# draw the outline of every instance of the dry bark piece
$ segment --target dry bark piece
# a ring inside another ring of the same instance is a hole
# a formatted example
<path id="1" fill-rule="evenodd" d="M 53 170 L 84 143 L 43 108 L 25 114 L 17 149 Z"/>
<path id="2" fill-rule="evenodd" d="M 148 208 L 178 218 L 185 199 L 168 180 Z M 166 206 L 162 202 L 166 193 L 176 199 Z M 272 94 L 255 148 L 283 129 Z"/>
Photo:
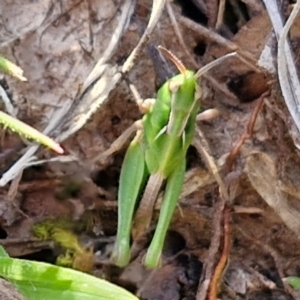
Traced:
<path id="1" fill-rule="evenodd" d="M 269 155 L 261 152 L 257 152 L 249 156 L 247 160 L 245 169 L 249 179 L 254 189 L 256 190 L 269 206 L 273 208 L 274 210 L 286 225 L 289 228 L 300 238 L 300 212 L 290 205 L 286 195 L 280 188 L 279 180 L 278 175 L 276 169 L 276 158 Z"/>

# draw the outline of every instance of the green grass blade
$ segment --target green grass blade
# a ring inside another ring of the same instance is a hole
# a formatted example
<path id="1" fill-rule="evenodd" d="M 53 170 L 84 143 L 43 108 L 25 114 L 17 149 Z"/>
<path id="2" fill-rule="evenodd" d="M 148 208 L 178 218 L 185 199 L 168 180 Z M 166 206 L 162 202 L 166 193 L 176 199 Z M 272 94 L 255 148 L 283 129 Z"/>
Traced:
<path id="1" fill-rule="evenodd" d="M 54 140 L 40 132 L 34 128 L 19 120 L 14 118 L 7 114 L 1 111 L 0 112 L 0 123 L 9 128 L 13 131 L 17 132 L 19 135 L 23 135 L 27 138 L 29 138 L 51 149 L 60 154 L 63 154 L 64 152 L 63 148 L 57 143 Z"/>
<path id="2" fill-rule="evenodd" d="M 138 298 L 124 289 L 109 282 L 84 273 L 73 270 L 52 265 L 46 263 L 16 259 L 2 256 L 0 259 L 0 276 L 12 282 L 25 297 L 30 300 L 51 300 L 55 299 L 64 300 L 114 300 L 118 299 L 127 300 L 138 300 Z"/>
<path id="3" fill-rule="evenodd" d="M 27 80 L 23 75 L 23 70 L 19 67 L 13 63 L 1 56 L 0 57 L 0 70 L 4 71 L 3 72 L 15 77 L 22 81 L 26 81 Z"/>

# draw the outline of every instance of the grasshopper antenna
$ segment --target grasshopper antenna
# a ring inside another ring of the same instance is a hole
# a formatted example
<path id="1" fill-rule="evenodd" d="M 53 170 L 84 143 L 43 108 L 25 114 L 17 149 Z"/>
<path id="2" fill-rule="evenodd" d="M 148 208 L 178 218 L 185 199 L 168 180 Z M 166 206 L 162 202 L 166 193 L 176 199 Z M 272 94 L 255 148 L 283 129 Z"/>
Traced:
<path id="1" fill-rule="evenodd" d="M 219 58 L 218 58 L 211 62 L 207 64 L 201 68 L 199 70 L 195 75 L 195 78 L 198 78 L 217 65 L 218 65 L 225 60 L 230 57 L 237 55 L 236 51 L 235 52 L 229 53 Z"/>
<path id="2" fill-rule="evenodd" d="M 171 61 L 172 61 L 177 68 L 180 72 L 180 73 L 184 75 L 186 72 L 187 71 L 185 67 L 181 61 L 170 51 L 164 47 L 159 45 L 158 48 L 163 54 L 166 57 Z"/>

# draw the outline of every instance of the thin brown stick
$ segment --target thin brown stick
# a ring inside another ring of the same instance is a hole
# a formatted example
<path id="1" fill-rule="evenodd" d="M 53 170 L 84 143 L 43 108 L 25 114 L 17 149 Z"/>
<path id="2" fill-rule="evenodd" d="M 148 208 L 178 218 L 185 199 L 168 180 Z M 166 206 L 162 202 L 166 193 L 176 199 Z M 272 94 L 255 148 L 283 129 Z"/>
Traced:
<path id="1" fill-rule="evenodd" d="M 240 149 L 246 140 L 252 138 L 254 126 L 259 112 L 264 102 L 264 98 L 268 95 L 269 95 L 269 91 L 268 91 L 264 93 L 263 93 L 260 98 L 259 98 L 250 118 L 249 122 L 248 122 L 246 131 L 240 138 L 237 143 L 233 148 L 230 153 L 227 159 L 227 170 L 229 173 L 232 169 L 232 168 L 234 161 L 240 150 Z"/>
<path id="2" fill-rule="evenodd" d="M 223 22 L 223 20 L 225 8 L 226 1 L 224 0 L 220 0 L 219 5 L 217 17 L 216 26 L 215 25 L 216 30 L 219 30 Z"/>
<path id="3" fill-rule="evenodd" d="M 218 285 L 222 275 L 226 267 L 226 264 L 228 260 L 230 248 L 229 220 L 230 216 L 230 212 L 228 207 L 225 207 L 223 214 L 224 221 L 223 236 L 223 250 L 219 261 L 215 269 L 211 280 L 209 289 L 208 300 L 216 300 L 218 292 Z M 237 156 L 241 147 L 247 139 L 251 138 L 253 134 L 253 128 L 259 112 L 263 104 L 264 99 L 269 93 L 269 91 L 261 95 L 261 96 L 258 100 L 256 105 L 251 115 L 249 122 L 248 122 L 246 131 L 241 137 L 235 147 L 231 151 L 227 160 L 227 172 L 229 173 L 232 169 L 233 163 Z"/>
<path id="4" fill-rule="evenodd" d="M 175 16 L 178 21 L 184 26 L 192 30 L 197 33 L 202 37 L 217 44 L 221 47 L 223 47 L 229 51 L 230 52 L 236 52 L 241 56 L 248 59 L 248 61 L 252 63 L 252 67 L 256 69 L 259 73 L 260 72 L 262 71 L 254 66 L 256 66 L 256 61 L 257 59 L 249 52 L 242 49 L 236 44 L 228 40 L 217 33 L 211 30 L 210 30 L 203 26 L 175 12 Z"/>
<path id="5" fill-rule="evenodd" d="M 197 129 L 195 138 L 193 143 L 204 160 L 208 168 L 214 175 L 215 179 L 218 183 L 219 187 L 220 200 L 216 204 L 214 209 L 213 226 L 214 230 L 213 235 L 207 257 L 205 260 L 205 269 L 199 282 L 199 285 L 196 297 L 197 300 L 202 300 L 206 299 L 206 298 L 214 272 L 214 268 L 218 251 L 219 250 L 222 233 L 221 223 L 222 223 L 225 206 L 226 203 L 229 203 L 230 199 L 227 189 L 220 175 L 217 167 L 214 161 L 208 152 L 208 146 L 206 141 L 202 133 L 198 127 Z"/>
<path id="6" fill-rule="evenodd" d="M 184 41 L 182 34 L 175 16 L 172 8 L 171 4 L 167 2 L 166 6 L 169 17 L 175 33 L 182 48 L 187 56 L 191 62 L 194 68 L 198 69 L 199 67 L 198 63 L 197 63 L 192 54 L 188 49 Z"/>
<path id="7" fill-rule="evenodd" d="M 199 283 L 198 290 L 196 296 L 196 300 L 205 300 L 210 286 L 211 278 L 213 277 L 213 273 L 217 254 L 220 246 L 220 242 L 222 233 L 221 224 L 224 210 L 225 206 L 225 199 L 221 196 L 219 200 L 215 205 L 214 210 L 213 222 L 213 226 L 214 230 L 207 256 L 205 259 L 204 265 L 205 267 L 200 278 Z"/>
<path id="8" fill-rule="evenodd" d="M 208 300 L 216 300 L 217 298 L 218 290 L 218 286 L 221 278 L 226 268 L 228 260 L 230 248 L 230 235 L 229 228 L 230 212 L 228 207 L 225 207 L 223 215 L 224 216 L 223 237 L 223 249 L 220 260 L 219 261 L 215 269 L 215 271 L 211 280 L 209 293 L 208 298 Z"/>
<path id="9" fill-rule="evenodd" d="M 225 207 L 225 203 L 229 202 L 230 195 L 228 195 L 228 192 L 222 181 L 218 176 L 218 172 L 212 168 L 210 160 L 208 160 L 206 151 L 204 154 L 202 141 L 197 143 L 197 139 L 195 139 L 194 144 L 198 150 L 205 158 L 206 163 L 209 162 L 208 165 L 216 177 L 220 187 L 221 202 L 223 203 L 223 208 L 215 210 L 214 225 L 215 231 L 212 240 L 208 258 L 207 257 L 206 269 L 200 280 L 199 286 L 196 298 L 198 300 L 204 300 L 206 297 L 208 288 L 209 288 L 208 299 L 212 300 L 216 299 L 218 288 L 218 283 L 226 265 L 229 255 L 230 244 L 229 227 L 229 218 L 230 216 L 229 209 Z M 231 171 L 235 159 L 243 143 L 253 135 L 253 128 L 264 99 L 269 92 L 262 94 L 257 103 L 252 114 L 247 126 L 246 132 L 241 137 L 236 146 L 232 150 L 227 160 L 227 172 Z M 222 216 L 224 220 L 223 237 L 224 241 L 222 255 L 213 273 L 214 259 L 219 248 L 222 231 L 220 227 Z M 222 207 L 221 203 L 218 204 Z M 199 136 L 199 130 L 197 132 Z"/>
<path id="10" fill-rule="evenodd" d="M 227 202 L 231 201 L 225 184 L 219 173 L 219 169 L 211 156 L 210 157 L 208 144 L 203 134 L 199 128 L 196 128 L 196 132 L 193 144 L 203 159 L 207 167 L 214 177 L 216 182 L 218 183 L 220 191 L 220 193 L 225 200 Z"/>

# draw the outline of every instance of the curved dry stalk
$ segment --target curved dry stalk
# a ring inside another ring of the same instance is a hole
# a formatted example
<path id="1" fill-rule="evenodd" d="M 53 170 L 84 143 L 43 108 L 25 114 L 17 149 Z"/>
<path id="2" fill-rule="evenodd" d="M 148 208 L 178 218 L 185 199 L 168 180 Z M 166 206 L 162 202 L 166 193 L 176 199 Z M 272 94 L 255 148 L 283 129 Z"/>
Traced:
<path id="1" fill-rule="evenodd" d="M 272 1 L 264 0 L 265 5 L 272 23 L 274 31 L 278 40 L 278 54 L 277 58 L 278 62 L 278 74 L 280 85 L 284 99 L 290 113 L 295 124 L 300 132 L 300 86 L 297 74 L 295 63 L 293 60 L 292 52 L 288 43 L 287 35 L 300 9 L 300 1 L 298 0 L 294 6 L 293 10 L 291 14 L 284 27 L 282 21 L 280 12 L 276 1 Z"/>
<path id="2" fill-rule="evenodd" d="M 138 44 L 127 59 L 122 68 L 122 73 L 127 73 L 133 66 L 135 61 L 141 52 L 143 48 L 148 41 L 160 17 L 163 11 L 165 4 L 166 0 L 154 0 L 153 3 L 150 18 L 147 27 L 140 40 Z"/>

